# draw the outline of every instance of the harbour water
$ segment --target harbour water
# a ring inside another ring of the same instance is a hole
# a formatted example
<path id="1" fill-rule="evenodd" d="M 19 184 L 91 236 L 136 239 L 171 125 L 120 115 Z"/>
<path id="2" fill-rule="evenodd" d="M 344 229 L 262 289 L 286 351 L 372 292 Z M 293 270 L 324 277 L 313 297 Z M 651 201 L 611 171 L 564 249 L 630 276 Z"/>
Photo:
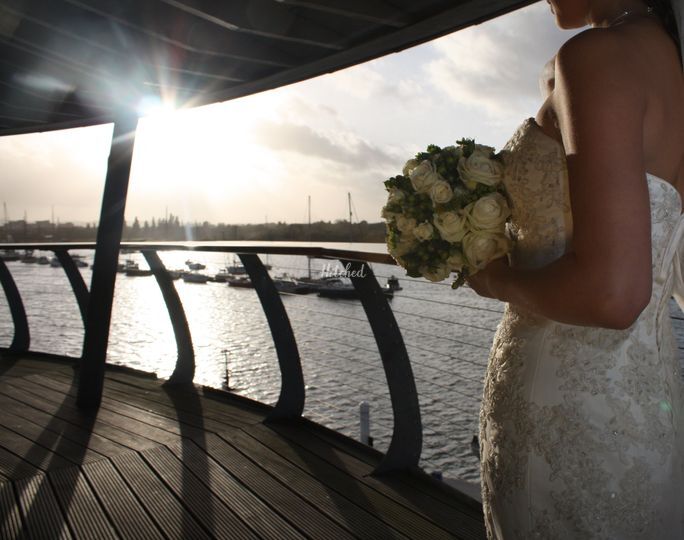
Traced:
<path id="1" fill-rule="evenodd" d="M 478 297 L 467 286 L 453 292 L 448 281 L 438 284 L 405 277 L 402 268 L 374 263 L 371 267 L 382 285 L 391 274 L 397 275 L 403 288 L 389 301 L 403 334 L 418 389 L 424 432 L 422 466 L 428 471 L 441 471 L 444 476 L 478 482 L 480 466 L 470 446 L 477 429 L 483 377 L 492 336 L 503 311 L 502 303 Z M 391 435 L 392 413 L 384 373 L 372 332 L 359 301 L 322 298 L 312 295 L 281 295 L 291 321 L 301 356 L 306 388 L 305 416 L 354 438 L 359 438 L 359 404 L 363 401 L 370 403 L 372 436 L 376 447 L 385 451 Z M 280 389 L 280 374 L 271 334 L 254 289 L 230 287 L 225 283 L 194 284 L 179 280 L 174 281 L 188 318 L 196 357 L 196 383 L 220 387 L 227 381 L 233 392 L 274 405 Z M 171 324 L 159 289 L 153 277 L 129 277 L 118 273 L 112 318 L 108 362 L 129 366 L 168 377 L 175 366 L 176 350 Z M 61 268 L 10 261 L 9 266 L 24 301 L 29 321 L 32 350 L 79 357 L 83 338 L 83 326 L 72 290 Z M 233 254 L 179 251 L 159 253 L 168 270 L 184 268 L 187 258 L 207 265 L 202 272 L 212 276 L 232 262 Z M 262 254 L 262 260 L 272 265 L 271 275 L 305 276 L 308 272 L 306 257 Z M 13 336 L 13 327 L 5 296 L 0 294 L 0 346 L 8 346 Z M 336 261 L 312 259 L 311 266 L 314 276 L 322 270 L 344 270 Z M 384 251 L 384 244 L 332 244 L 328 247 Z M 146 267 L 142 254 L 121 255 L 132 259 Z M 90 281 L 91 267 L 80 269 L 87 285 Z M 92 263 L 92 251 L 73 251 L 84 255 L 86 262 Z"/>

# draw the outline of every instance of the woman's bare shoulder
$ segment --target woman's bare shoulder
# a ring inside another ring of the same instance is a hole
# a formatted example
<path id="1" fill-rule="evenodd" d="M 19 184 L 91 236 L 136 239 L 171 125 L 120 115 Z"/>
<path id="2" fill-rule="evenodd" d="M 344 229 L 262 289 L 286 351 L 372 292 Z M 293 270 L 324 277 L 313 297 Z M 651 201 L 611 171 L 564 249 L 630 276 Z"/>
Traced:
<path id="1" fill-rule="evenodd" d="M 634 58 L 630 51 L 634 46 L 626 33 L 612 28 L 591 28 L 575 35 L 563 44 L 556 55 L 555 71 L 557 79 L 562 72 L 571 73 L 575 72 L 584 75 L 595 75 L 611 77 L 618 75 L 628 76 L 634 73 Z"/>

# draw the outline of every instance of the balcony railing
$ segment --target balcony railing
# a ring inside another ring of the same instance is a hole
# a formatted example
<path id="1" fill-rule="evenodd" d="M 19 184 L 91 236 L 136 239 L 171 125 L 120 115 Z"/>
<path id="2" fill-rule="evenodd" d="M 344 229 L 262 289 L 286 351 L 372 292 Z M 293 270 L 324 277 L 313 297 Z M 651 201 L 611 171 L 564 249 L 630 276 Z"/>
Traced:
<path id="1" fill-rule="evenodd" d="M 269 327 L 277 355 L 281 377 L 279 397 L 269 417 L 269 422 L 300 417 L 304 409 L 305 387 L 298 345 L 286 310 L 271 277 L 258 255 L 297 255 L 340 262 L 349 272 L 349 276 L 359 297 L 372 332 L 383 367 L 393 411 L 393 424 L 391 441 L 377 472 L 416 467 L 421 457 L 423 431 L 415 379 L 402 334 L 385 295 L 368 263 L 394 264 L 387 254 L 318 247 L 301 247 L 250 245 L 172 243 L 154 244 L 125 243 L 120 247 L 142 252 L 161 291 L 171 322 L 176 342 L 177 361 L 167 384 L 192 384 L 195 372 L 195 357 L 190 330 L 184 308 L 172 279 L 158 253 L 166 251 L 196 251 L 230 253 L 236 254 L 242 263 L 256 292 Z M 84 347 L 80 358 L 79 395 L 101 391 L 102 382 L 98 379 L 103 369 L 104 359 L 88 353 L 89 335 L 107 343 L 110 320 L 97 319 L 95 302 L 69 252 L 75 250 L 95 250 L 95 243 L 57 244 L 3 244 L 3 249 L 26 250 L 37 249 L 54 252 L 66 274 L 77 301 L 85 331 Z M 22 297 L 8 266 L 0 259 L 0 279 L 6 295 L 14 327 L 14 336 L 6 352 L 17 353 L 31 352 L 31 332 Z"/>

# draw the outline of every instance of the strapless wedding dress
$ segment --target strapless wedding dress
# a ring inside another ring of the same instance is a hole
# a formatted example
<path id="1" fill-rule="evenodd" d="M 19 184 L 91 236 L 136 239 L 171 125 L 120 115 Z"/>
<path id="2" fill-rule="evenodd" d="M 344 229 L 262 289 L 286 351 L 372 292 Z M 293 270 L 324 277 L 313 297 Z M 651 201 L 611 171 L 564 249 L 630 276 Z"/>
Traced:
<path id="1" fill-rule="evenodd" d="M 489 538 L 511 539 L 684 539 L 684 391 L 679 367 L 678 352 L 669 317 L 669 298 L 682 290 L 679 244 L 684 228 L 680 196 L 672 185 L 650 174 L 647 179 L 651 203 L 653 285 L 651 301 L 633 325 L 624 331 L 561 324 L 507 305 L 494 340 L 486 374 L 480 420 L 480 432 L 483 505 Z M 505 184 L 512 203 L 512 234 L 517 238 L 511 261 L 514 266 L 532 268 L 547 264 L 563 254 L 571 242 L 572 226 L 563 146 L 545 134 L 531 118 L 520 127 L 504 149 Z"/>

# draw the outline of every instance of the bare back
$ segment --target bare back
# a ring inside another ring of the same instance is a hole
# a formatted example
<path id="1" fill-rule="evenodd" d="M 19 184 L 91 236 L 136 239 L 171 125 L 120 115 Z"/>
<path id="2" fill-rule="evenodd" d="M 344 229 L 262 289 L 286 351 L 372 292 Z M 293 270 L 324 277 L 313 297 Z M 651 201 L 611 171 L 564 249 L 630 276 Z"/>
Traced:
<path id="1" fill-rule="evenodd" d="M 631 59 L 633 70 L 638 73 L 637 79 L 643 86 L 640 90 L 646 95 L 646 105 L 643 114 L 643 161 L 645 170 L 673 184 L 684 199 L 684 75 L 676 47 L 655 20 L 648 19 L 602 30 L 615 33 L 625 49 L 625 56 Z M 543 68 L 539 85 L 545 100 L 536 117 L 537 122 L 547 134 L 563 143 L 558 122 L 557 97 L 554 93 L 556 61 L 555 57 Z"/>

